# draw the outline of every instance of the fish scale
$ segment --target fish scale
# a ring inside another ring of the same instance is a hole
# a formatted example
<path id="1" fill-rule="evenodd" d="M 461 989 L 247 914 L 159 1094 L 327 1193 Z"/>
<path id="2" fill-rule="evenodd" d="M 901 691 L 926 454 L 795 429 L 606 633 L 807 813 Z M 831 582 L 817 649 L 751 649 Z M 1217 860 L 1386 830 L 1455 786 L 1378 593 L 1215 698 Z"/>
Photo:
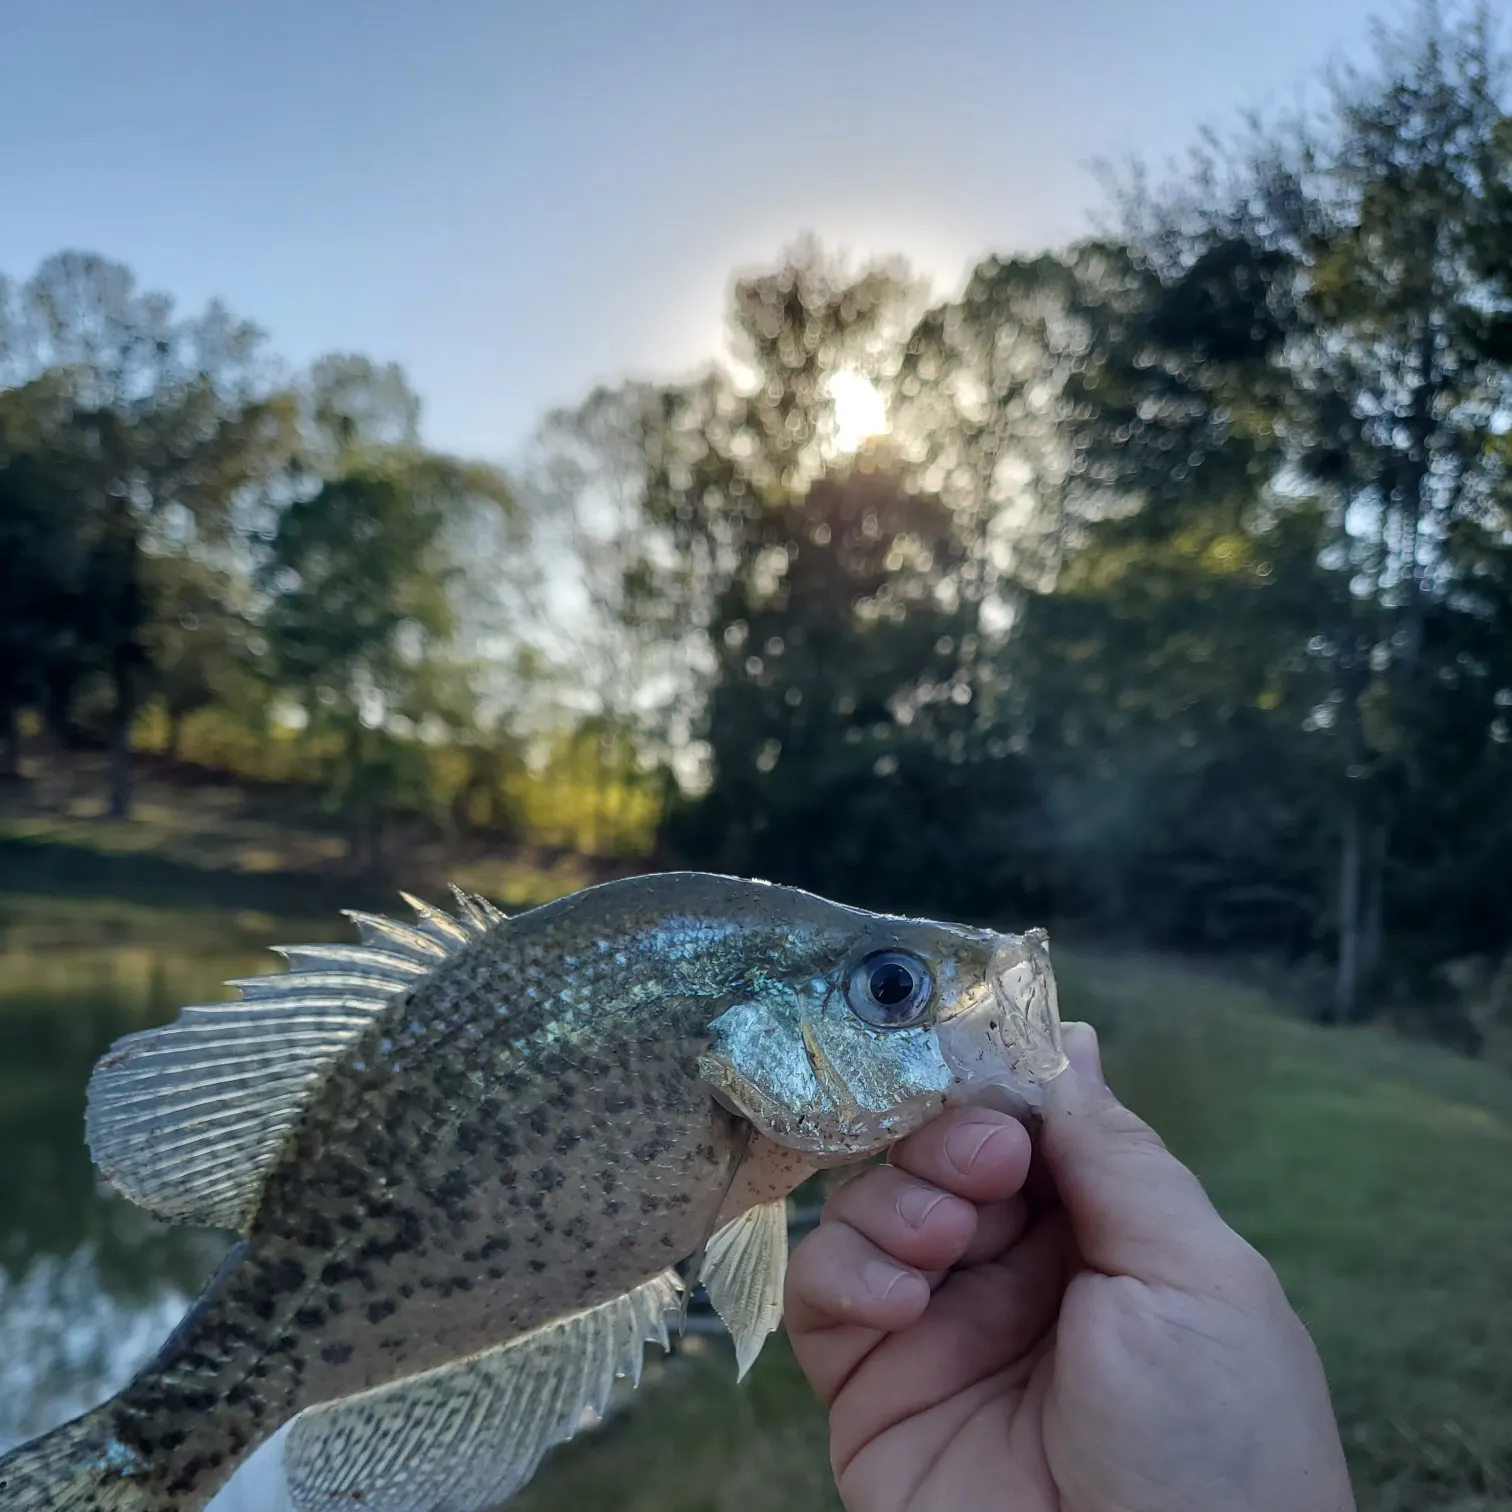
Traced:
<path id="1" fill-rule="evenodd" d="M 235 1220 L 242 1232 L 213 1280 L 153 1361 L 113 1400 L 0 1461 L 0 1503 L 19 1512 L 167 1512 L 203 1506 L 249 1452 L 292 1418 L 287 1462 L 296 1506 L 430 1507 L 472 1512 L 509 1494 L 638 1361 L 645 1341 L 660 1338 L 690 1262 L 734 1336 L 742 1375 L 780 1316 L 787 1194 L 817 1167 L 872 1155 L 956 1098 L 992 1085 L 1024 1100 L 1062 1065 L 1052 980 L 1041 940 L 857 911 L 792 889 L 693 872 L 606 883 L 511 919 L 462 894 L 454 916 L 413 899 L 415 926 L 358 914 L 359 947 L 291 947 L 289 974 L 246 984 L 243 1003 L 187 1009 L 176 1024 L 127 1037 L 103 1059 L 91 1084 L 88 1125 L 95 1158 L 125 1192 L 171 1218 Z M 867 999 L 867 963 L 881 950 L 919 995 L 916 1021 L 882 1024 L 887 1005 Z"/>

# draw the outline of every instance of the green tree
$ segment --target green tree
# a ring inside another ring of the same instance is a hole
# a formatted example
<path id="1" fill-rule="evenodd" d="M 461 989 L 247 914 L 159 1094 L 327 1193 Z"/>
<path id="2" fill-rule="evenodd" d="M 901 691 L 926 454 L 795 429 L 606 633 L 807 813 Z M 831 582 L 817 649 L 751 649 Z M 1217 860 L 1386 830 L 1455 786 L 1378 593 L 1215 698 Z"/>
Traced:
<path id="1" fill-rule="evenodd" d="M 168 296 L 139 291 L 128 269 L 93 256 L 68 252 L 51 258 L 0 308 L 0 350 L 13 383 L 41 378 L 65 387 L 69 404 L 54 415 L 44 443 L 31 453 L 33 470 L 48 469 L 45 491 L 68 502 L 78 521 L 83 584 L 75 621 L 80 663 L 59 681 L 75 686 L 86 667 L 104 677 L 110 689 L 110 812 L 125 817 L 131 802 L 130 733 L 151 674 L 145 630 L 153 615 L 143 562 L 151 552 L 225 551 L 235 539 L 239 512 L 274 481 L 287 463 L 293 439 L 291 405 L 267 384 L 260 357 L 261 334 L 214 304 L 198 317 L 176 318 Z"/>
<path id="2" fill-rule="evenodd" d="M 1083 248 L 1036 277 L 1057 318 L 1037 325 L 1000 304 L 1002 340 L 1039 339 L 1067 465 L 1054 508 L 1063 560 L 1054 591 L 1022 599 L 1003 668 L 1042 789 L 1063 876 L 1095 876 L 1103 916 L 1210 935 L 1213 909 L 1301 946 L 1311 919 L 1336 949 L 1335 1013 L 1348 1018 L 1388 946 L 1408 970 L 1462 942 L 1479 906 L 1446 907 L 1445 883 L 1483 825 L 1505 835 L 1504 804 L 1474 813 L 1448 796 L 1507 768 L 1497 722 L 1504 669 L 1488 648 L 1507 533 L 1508 190 L 1504 90 L 1481 22 L 1450 23 L 1428 7 L 1397 32 L 1381 32 L 1376 70 L 1342 78 L 1323 121 L 1293 133 L 1261 131 L 1200 156 L 1190 174 L 1154 192 L 1136 182 L 1123 204 L 1125 240 Z"/>
<path id="3" fill-rule="evenodd" d="M 958 767 L 967 756 L 969 686 L 959 676 L 960 642 L 972 623 L 955 595 L 941 591 L 959 565 L 960 549 L 950 514 L 936 499 L 911 493 L 893 476 L 860 471 L 821 478 L 801 500 L 769 506 L 751 525 L 747 553 L 720 596 L 711 628 L 718 663 L 701 732 L 709 747 L 709 790 L 671 817 L 670 842 L 708 864 L 874 901 L 942 899 L 971 857 L 963 855 Z"/>
<path id="4" fill-rule="evenodd" d="M 398 450 L 366 456 L 283 510 L 260 579 L 269 600 L 264 626 L 279 686 L 302 707 L 312 735 L 334 740 L 331 796 L 350 828 L 354 856 L 369 869 L 381 865 L 387 820 L 402 802 L 425 804 L 431 798 L 426 744 L 469 729 L 475 711 L 467 670 L 452 655 L 456 623 L 448 592 L 459 574 L 451 531 L 462 514 L 478 508 L 511 508 L 513 499 L 502 478 L 490 468 L 423 453 Z"/>

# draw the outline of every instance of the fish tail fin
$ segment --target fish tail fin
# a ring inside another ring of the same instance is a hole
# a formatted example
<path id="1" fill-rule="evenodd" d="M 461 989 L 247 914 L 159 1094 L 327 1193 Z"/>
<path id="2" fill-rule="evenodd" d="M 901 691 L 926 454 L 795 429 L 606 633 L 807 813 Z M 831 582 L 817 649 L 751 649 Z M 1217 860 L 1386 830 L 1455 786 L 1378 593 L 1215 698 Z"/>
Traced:
<path id="1" fill-rule="evenodd" d="M 102 1406 L 0 1456 L 0 1506 L 7 1512 L 184 1512 L 198 1502 L 183 1503 L 150 1484 L 144 1460 L 115 1436 L 109 1409 Z"/>

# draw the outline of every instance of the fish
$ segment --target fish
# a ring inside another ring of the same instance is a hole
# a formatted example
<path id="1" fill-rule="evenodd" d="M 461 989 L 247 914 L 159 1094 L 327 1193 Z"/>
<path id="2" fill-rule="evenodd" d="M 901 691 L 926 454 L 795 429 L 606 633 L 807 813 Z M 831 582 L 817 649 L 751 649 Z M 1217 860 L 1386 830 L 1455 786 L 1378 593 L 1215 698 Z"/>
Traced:
<path id="1" fill-rule="evenodd" d="M 414 923 L 352 911 L 358 942 L 281 947 L 288 969 L 232 983 L 240 999 L 186 1007 L 173 1023 L 124 1036 L 93 1068 L 84 1128 L 93 1159 L 111 1185 L 160 1219 L 219 1227 L 234 1234 L 223 1262 L 156 1355 L 110 1400 L 0 1459 L 0 1506 L 8 1512 L 181 1512 L 204 1506 L 253 1450 L 286 1425 L 284 1476 L 298 1512 L 483 1512 L 527 1483 L 548 1451 L 603 1411 L 617 1379 L 638 1383 L 647 1344 L 666 1347 L 700 1285 L 730 1333 L 742 1378 L 781 1319 L 789 1194 L 818 1170 L 872 1158 L 953 1103 L 987 1103 L 1032 1118 L 1065 1062 L 1047 937 L 872 913 L 766 881 L 670 871 L 604 882 L 512 916 L 458 889 L 448 910 L 403 894 Z"/>

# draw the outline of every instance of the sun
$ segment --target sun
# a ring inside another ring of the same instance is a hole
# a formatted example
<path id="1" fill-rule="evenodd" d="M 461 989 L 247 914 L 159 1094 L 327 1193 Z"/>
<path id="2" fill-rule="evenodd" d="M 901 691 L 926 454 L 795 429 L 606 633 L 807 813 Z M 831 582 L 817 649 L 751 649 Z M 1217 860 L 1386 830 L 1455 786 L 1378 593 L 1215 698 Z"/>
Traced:
<path id="1" fill-rule="evenodd" d="M 867 438 L 884 433 L 888 428 L 885 398 L 874 383 L 861 374 L 851 370 L 840 370 L 830 376 L 827 386 L 833 405 L 837 450 L 844 454 L 854 453 Z"/>

